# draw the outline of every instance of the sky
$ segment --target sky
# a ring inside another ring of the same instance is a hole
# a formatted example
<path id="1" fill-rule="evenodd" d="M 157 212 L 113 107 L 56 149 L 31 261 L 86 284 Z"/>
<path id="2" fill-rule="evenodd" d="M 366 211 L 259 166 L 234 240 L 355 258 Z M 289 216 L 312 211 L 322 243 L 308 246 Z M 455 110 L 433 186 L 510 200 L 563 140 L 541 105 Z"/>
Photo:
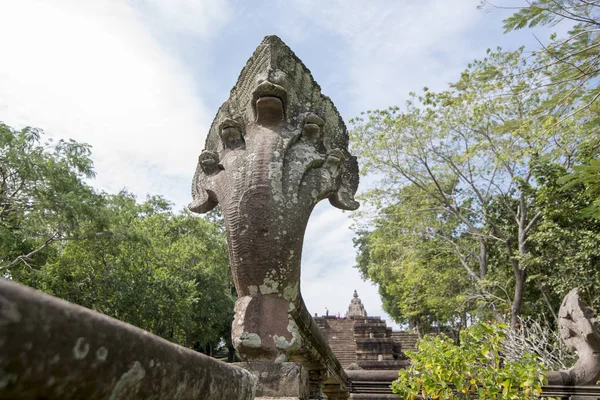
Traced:
<path id="1" fill-rule="evenodd" d="M 511 11 L 492 9 L 478 10 L 479 0 L 285 0 L 275 1 L 205 0 L 0 0 L 0 121 L 17 128 L 29 125 L 41 128 L 51 137 L 70 139 L 91 144 L 97 176 L 90 184 L 112 193 L 126 188 L 143 200 L 147 194 L 161 194 L 181 209 L 191 200 L 190 187 L 198 156 L 202 150 L 208 129 L 219 106 L 224 102 L 247 60 L 265 35 L 278 35 L 308 67 L 326 95 L 331 98 L 346 121 L 363 111 L 403 104 L 410 91 L 418 91 L 424 87 L 439 91 L 458 78 L 469 61 L 483 57 L 487 48 L 515 49 L 524 44 L 533 49 L 539 46 L 531 30 L 503 35 L 502 21 Z M 362 280 L 355 267 L 351 213 L 332 208 L 327 201 L 319 203 L 308 224 L 303 255 L 301 290 L 310 313 L 345 313 L 356 288 L 369 315 L 379 315 L 391 322 L 382 309 L 376 286 Z M 515 1 L 505 0 L 502 5 L 515 5 Z M 548 37 L 543 30 L 537 37 Z"/>

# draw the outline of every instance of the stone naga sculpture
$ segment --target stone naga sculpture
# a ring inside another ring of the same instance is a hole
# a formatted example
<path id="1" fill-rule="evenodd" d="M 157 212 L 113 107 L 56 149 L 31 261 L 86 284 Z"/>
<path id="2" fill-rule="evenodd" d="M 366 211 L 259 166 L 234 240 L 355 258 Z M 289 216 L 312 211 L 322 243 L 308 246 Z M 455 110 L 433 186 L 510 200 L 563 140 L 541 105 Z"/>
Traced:
<path id="1" fill-rule="evenodd" d="M 564 299 L 559 311 L 558 320 L 561 338 L 569 348 L 576 351 L 579 358 L 572 368 L 566 371 L 552 371 L 546 373 L 549 385 L 568 385 L 575 386 L 596 384 L 600 377 L 600 330 L 593 311 L 580 297 L 578 289 L 573 289 Z"/>
<path id="2" fill-rule="evenodd" d="M 236 303 L 232 334 L 234 345 L 244 360 L 257 359 L 285 361 L 302 349 L 302 338 L 292 315 L 297 307 L 304 307 L 299 290 L 301 254 L 305 229 L 314 206 L 326 197 L 334 207 L 353 211 L 360 205 L 353 199 L 358 185 L 358 168 L 356 158 L 348 153 L 348 134 L 342 119 L 331 100 L 322 94 L 310 72 L 288 47 L 277 36 L 267 36 L 258 47 L 242 71 L 226 102 L 220 107 L 208 134 L 205 150 L 200 155 L 192 186 L 193 202 L 188 206 L 193 212 L 206 213 L 219 203 L 225 220 L 231 269 L 239 298 Z"/>

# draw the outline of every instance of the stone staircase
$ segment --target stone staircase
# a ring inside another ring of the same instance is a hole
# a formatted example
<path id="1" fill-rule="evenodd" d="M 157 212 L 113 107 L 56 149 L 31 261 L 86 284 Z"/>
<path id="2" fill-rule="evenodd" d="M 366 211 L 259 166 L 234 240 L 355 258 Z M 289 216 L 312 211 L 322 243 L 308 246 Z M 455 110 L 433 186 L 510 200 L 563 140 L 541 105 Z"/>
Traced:
<path id="1" fill-rule="evenodd" d="M 343 368 L 346 368 L 350 365 L 357 362 L 356 353 L 356 345 L 354 335 L 354 321 L 350 319 L 338 319 L 334 317 L 324 317 L 316 319 L 317 324 L 324 334 L 332 351 L 336 356 Z"/>

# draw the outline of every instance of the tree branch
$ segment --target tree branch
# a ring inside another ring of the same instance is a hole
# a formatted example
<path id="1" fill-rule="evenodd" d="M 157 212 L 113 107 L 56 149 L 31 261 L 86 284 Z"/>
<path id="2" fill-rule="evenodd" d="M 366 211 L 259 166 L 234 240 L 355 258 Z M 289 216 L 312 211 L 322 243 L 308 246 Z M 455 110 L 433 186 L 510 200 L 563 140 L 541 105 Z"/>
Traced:
<path id="1" fill-rule="evenodd" d="M 0 267 L 0 271 L 6 271 L 17 265 L 20 261 L 26 265 L 30 268 L 32 267 L 26 262 L 33 256 L 54 242 L 59 240 L 60 236 L 56 233 L 55 233 L 42 244 L 41 246 L 27 254 L 19 256 L 7 265 L 3 267 Z"/>

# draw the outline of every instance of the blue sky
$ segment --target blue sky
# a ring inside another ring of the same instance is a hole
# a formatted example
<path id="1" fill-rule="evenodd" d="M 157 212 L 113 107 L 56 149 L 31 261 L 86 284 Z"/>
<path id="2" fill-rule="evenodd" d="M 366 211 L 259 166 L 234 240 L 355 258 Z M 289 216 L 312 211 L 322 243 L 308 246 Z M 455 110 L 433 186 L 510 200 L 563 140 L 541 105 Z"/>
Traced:
<path id="1" fill-rule="evenodd" d="M 4 56 L 0 66 L 0 121 L 16 127 L 28 125 L 42 128 L 51 136 L 91 143 L 98 177 L 91 183 L 99 189 L 115 192 L 125 187 L 143 199 L 147 193 L 161 194 L 181 208 L 190 201 L 191 178 L 209 126 L 218 107 L 226 99 L 242 67 L 265 35 L 275 34 L 281 37 L 310 69 L 325 95 L 330 96 L 346 121 L 366 110 L 403 104 L 409 91 L 417 91 L 426 86 L 436 91 L 456 79 L 469 61 L 483 57 L 486 48 L 499 46 L 512 50 L 524 44 L 533 49 L 539 47 L 531 30 L 503 35 L 502 20 L 511 12 L 500 10 L 477 10 L 478 0 L 405 0 L 401 1 L 309 0 L 251 1 L 233 0 L 0 0 L 0 47 Z M 303 256 L 302 292 L 310 312 L 322 314 L 327 306 L 331 313 L 344 313 L 356 288 L 369 314 L 385 316 L 375 287 L 361 280 L 355 268 L 350 215 L 323 203 L 317 207 L 308 225 Z M 511 7 L 523 2 L 508 0 L 497 2 Z M 538 38 L 547 39 L 548 30 L 537 30 Z"/>

